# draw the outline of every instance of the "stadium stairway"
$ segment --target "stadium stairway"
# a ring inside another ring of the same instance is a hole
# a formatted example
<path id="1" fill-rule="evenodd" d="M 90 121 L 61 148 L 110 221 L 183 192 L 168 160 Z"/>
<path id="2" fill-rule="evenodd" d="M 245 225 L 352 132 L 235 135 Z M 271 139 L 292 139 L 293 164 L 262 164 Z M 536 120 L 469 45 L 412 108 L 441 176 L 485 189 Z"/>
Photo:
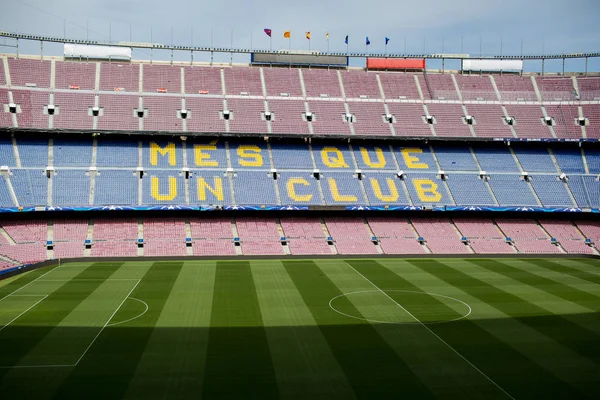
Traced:
<path id="1" fill-rule="evenodd" d="M 536 77 L 532 75 L 530 78 L 537 98 L 537 101 L 541 102 L 542 100 L 542 96 L 538 87 L 537 82 L 535 78 Z"/>
<path id="2" fill-rule="evenodd" d="M 453 228 L 457 233 L 461 239 L 462 242 L 462 238 L 466 236 L 462 234 L 462 233 L 458 226 L 456 225 L 452 219 L 450 219 L 450 223 Z M 465 245 L 469 252 L 470 253 L 474 254 L 475 252 L 471 246 L 470 243 L 467 242 Z"/>
<path id="3" fill-rule="evenodd" d="M 529 171 L 525 171 L 522 164 L 517 155 L 512 147 L 508 148 L 511 154 L 521 173 L 529 173 Z M 530 181 L 526 179 L 527 183 L 527 186 L 530 190 L 533 195 L 534 196 L 538 206 L 542 207 L 542 202 L 533 187 Z"/>

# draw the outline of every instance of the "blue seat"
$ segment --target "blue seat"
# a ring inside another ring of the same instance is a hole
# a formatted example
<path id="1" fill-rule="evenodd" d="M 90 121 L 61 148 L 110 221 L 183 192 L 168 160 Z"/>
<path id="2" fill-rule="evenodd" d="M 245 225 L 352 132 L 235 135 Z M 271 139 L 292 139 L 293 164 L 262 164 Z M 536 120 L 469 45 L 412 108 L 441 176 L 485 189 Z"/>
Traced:
<path id="1" fill-rule="evenodd" d="M 90 180 L 89 173 L 85 170 L 65 170 L 57 169 L 56 173 L 52 177 L 53 182 L 52 191 L 53 206 L 84 206 L 89 204 L 90 184 Z"/>
<path id="2" fill-rule="evenodd" d="M 400 181 L 395 173 L 366 173 L 362 181 L 370 205 L 378 206 L 385 205 L 410 205 L 410 202 L 405 193 L 404 187 L 404 183 Z"/>
<path id="3" fill-rule="evenodd" d="M 172 204 L 181 205 L 186 204 L 185 195 L 185 178 L 180 171 L 156 170 L 148 170 L 144 175 L 142 181 L 142 194 L 143 204 Z"/>
<path id="4" fill-rule="evenodd" d="M 56 167 L 88 167 L 91 165 L 93 148 L 91 139 L 72 140 L 62 139 L 54 139 L 53 144 L 53 165 Z"/>
<path id="5" fill-rule="evenodd" d="M 48 165 L 48 139 L 24 139 L 20 137 L 17 140 L 19 155 L 22 167 L 44 167 Z"/>
<path id="6" fill-rule="evenodd" d="M 227 156 L 225 142 L 220 140 L 208 141 L 191 140 L 189 138 L 186 144 L 187 160 L 187 166 L 191 169 L 225 169 L 228 167 L 227 162 Z"/>
<path id="7" fill-rule="evenodd" d="M 0 138 L 0 165 L 15 167 L 16 163 L 14 155 L 14 150 L 11 138 Z"/>
<path id="8" fill-rule="evenodd" d="M 280 203 L 277 200 L 275 189 L 275 182 L 271 174 L 267 171 L 237 171 L 233 178 L 234 194 L 237 205 L 275 205 Z"/>
<path id="9" fill-rule="evenodd" d="M 20 206 L 47 206 L 48 190 L 48 179 L 44 170 L 40 169 L 14 169 L 10 178 L 14 190 Z"/>
<path id="10" fill-rule="evenodd" d="M 520 171 L 509 149 L 505 147 L 492 146 L 494 147 L 473 146 L 473 149 L 477 159 L 483 171 L 489 172 L 502 172 L 506 173 L 513 172 L 518 173 Z"/>
<path id="11" fill-rule="evenodd" d="M 15 205 L 11 197 L 9 190 L 8 185 L 3 175 L 0 175 L 0 207 L 14 207 Z"/>
<path id="12" fill-rule="evenodd" d="M 531 178 L 531 183 L 535 191 L 543 206 L 570 207 L 576 206 L 573 203 L 565 185 L 557 176 L 545 175 L 533 175 Z"/>
<path id="13" fill-rule="evenodd" d="M 573 173 L 576 174 L 581 174 L 585 173 L 585 171 L 580 149 L 576 148 L 566 148 L 558 147 L 552 149 L 556 159 L 562 172 L 569 174 Z"/>
<path id="14" fill-rule="evenodd" d="M 307 145 L 300 145 L 280 144 L 274 143 L 270 145 L 274 164 L 274 167 L 278 170 L 285 170 L 289 169 L 300 170 L 312 170 L 315 168 Z"/>
<path id="15" fill-rule="evenodd" d="M 364 197 L 361 186 L 361 181 L 349 172 L 344 173 L 340 172 L 326 172 L 321 178 L 321 185 L 325 199 L 326 204 L 331 205 L 348 205 L 355 204 L 362 205 L 367 204 L 366 200 Z"/>
<path id="16" fill-rule="evenodd" d="M 121 167 L 136 167 L 139 165 L 138 158 L 139 160 L 138 141 L 128 140 L 122 140 L 99 138 L 97 142 L 97 149 L 96 164 L 97 168 L 108 167 L 116 168 Z"/>
<path id="17" fill-rule="evenodd" d="M 438 179 L 435 173 L 423 173 L 409 172 L 405 180 L 410 196 L 414 205 L 455 205 L 449 193 L 444 182 L 442 180 Z M 431 182 L 431 184 L 426 184 L 419 186 L 419 182 Z M 424 193 L 420 193 L 418 189 L 419 187 L 425 191 Z"/>
<path id="18" fill-rule="evenodd" d="M 484 181 L 478 175 L 470 174 L 459 174 L 455 173 L 448 176 L 447 183 L 451 193 L 457 205 L 488 206 L 492 206 L 496 204 L 493 197 Z"/>
<path id="19" fill-rule="evenodd" d="M 194 170 L 190 176 L 189 180 L 190 200 L 190 204 L 219 205 L 229 205 L 233 204 L 231 193 L 230 177 L 223 170 Z"/>
<path id="20" fill-rule="evenodd" d="M 441 169 L 444 171 L 479 171 L 479 168 L 476 163 L 470 150 L 467 146 L 435 146 L 434 151 Z"/>
<path id="21" fill-rule="evenodd" d="M 138 205 L 138 183 L 139 179 L 134 171 L 130 170 L 111 170 L 106 169 L 98 171 L 99 173 L 95 178 L 94 205 Z"/>
<path id="22" fill-rule="evenodd" d="M 395 163 L 394 156 L 390 150 L 390 146 L 384 143 L 376 146 L 366 145 L 357 145 L 353 146 L 354 155 L 359 169 L 367 171 L 370 170 L 379 170 L 397 171 L 398 168 Z"/>
<path id="23" fill-rule="evenodd" d="M 307 204 L 314 205 L 322 205 L 323 203 L 319 189 L 319 181 L 316 180 L 311 172 L 291 171 L 280 172 L 276 182 L 278 187 L 282 204 L 287 205 L 303 205 Z"/>
<path id="24" fill-rule="evenodd" d="M 530 172 L 549 172 L 556 173 L 558 172 L 549 153 L 547 148 L 535 148 L 518 146 L 514 146 L 513 149 L 522 166 L 524 171 Z"/>

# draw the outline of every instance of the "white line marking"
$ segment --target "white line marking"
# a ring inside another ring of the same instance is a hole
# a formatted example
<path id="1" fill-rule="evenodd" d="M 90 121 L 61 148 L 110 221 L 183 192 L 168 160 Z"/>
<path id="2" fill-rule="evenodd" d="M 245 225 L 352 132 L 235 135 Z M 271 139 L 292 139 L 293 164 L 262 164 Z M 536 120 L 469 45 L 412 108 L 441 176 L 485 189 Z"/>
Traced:
<path id="1" fill-rule="evenodd" d="M 1 301 L 8 297 L 13 295 L 31 284 L 35 282 L 41 278 L 45 276 L 56 269 L 61 267 L 56 267 L 41 275 L 37 278 L 24 285 L 5 296 L 1 299 L 0 300 Z"/>
<path id="2" fill-rule="evenodd" d="M 31 306 L 21 313 L 16 317 L 6 324 L 1 327 L 0 326 L 0 331 L 1 331 L 19 318 L 24 314 L 30 310 L 42 301 L 48 297 L 48 295 L 45 295 L 44 297 L 39 300 Z"/>
<path id="3" fill-rule="evenodd" d="M 511 395 L 487 375 L 472 363 L 458 351 L 445 341 L 425 324 L 423 323 L 411 313 L 407 309 L 397 302 L 390 296 L 381 289 L 365 276 L 357 270 L 350 264 L 346 263 L 347 265 L 375 288 L 387 297 L 399 307 L 403 310 L 418 323 L 438 339 L 456 354 L 466 362 L 477 371 L 490 382 L 499 389 L 511 399 L 516 400 Z"/>
<path id="4" fill-rule="evenodd" d="M 15 366 L 0 366 L 0 369 L 4 369 L 23 368 L 52 368 L 71 367 L 75 367 L 75 365 L 17 365 Z"/>
<path id="5" fill-rule="evenodd" d="M 141 281 L 141 279 L 137 279 L 137 282 L 113 313 L 92 341 L 88 346 L 80 357 L 75 364 L 75 366 L 77 366 L 103 331 L 108 325 L 109 323 L 119 310 L 132 293 L 137 287 Z"/>
<path id="6" fill-rule="evenodd" d="M 126 319 L 128 320 L 106 325 L 110 327 L 115 326 L 129 322 L 139 318 L 145 314 L 148 311 L 149 307 L 147 303 L 139 299 L 131 297 L 128 299 L 135 300 L 144 304 L 146 308 L 145 309 L 142 313 L 132 318 L 128 319 Z"/>
<path id="7" fill-rule="evenodd" d="M 361 320 L 369 322 L 402 325 L 415 325 L 420 323 L 430 325 L 447 323 L 457 321 L 468 317 L 472 312 L 472 308 L 467 303 L 452 297 L 439 294 L 420 291 L 416 291 L 393 289 L 386 291 L 389 292 L 399 292 L 421 294 L 428 295 L 434 297 L 438 297 L 450 299 L 462 304 L 467 307 L 468 311 L 466 314 L 453 319 L 439 321 L 423 322 L 409 322 L 383 321 L 360 317 L 345 313 L 335 308 L 332 304 L 336 299 L 359 293 L 367 293 L 378 292 L 378 290 L 365 290 L 346 293 L 336 296 L 329 301 L 329 306 L 333 311 L 350 318 Z"/>
<path id="8" fill-rule="evenodd" d="M 44 279 L 39 281 L 42 282 L 56 282 L 75 281 L 138 281 L 138 279 L 115 279 L 107 278 L 109 279 L 95 278 L 75 278 L 71 279 Z"/>

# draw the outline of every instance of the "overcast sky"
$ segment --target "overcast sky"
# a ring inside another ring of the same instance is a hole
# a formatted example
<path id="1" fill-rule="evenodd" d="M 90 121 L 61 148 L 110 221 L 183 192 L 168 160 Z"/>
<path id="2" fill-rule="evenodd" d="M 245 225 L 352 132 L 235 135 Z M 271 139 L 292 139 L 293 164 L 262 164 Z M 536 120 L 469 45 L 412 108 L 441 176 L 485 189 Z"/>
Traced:
<path id="1" fill-rule="evenodd" d="M 170 44 L 173 31 L 173 44 L 192 44 L 192 29 L 194 45 L 230 47 L 269 49 L 270 43 L 262 29 L 269 28 L 273 30 L 272 49 L 287 49 L 290 44 L 283 36 L 284 29 L 292 31 L 291 48 L 308 50 L 308 42 L 304 37 L 304 31 L 311 31 L 311 50 L 327 50 L 326 32 L 330 34 L 330 51 L 346 52 L 344 37 L 350 35 L 349 51 L 365 51 L 365 36 L 371 40 L 368 52 L 384 52 L 384 37 L 390 37 L 387 52 L 431 53 L 435 52 L 481 54 L 520 54 L 522 44 L 524 53 L 587 52 L 600 52 L 600 0 L 511 0 L 497 1 L 475 0 L 447 0 L 409 1 L 398 0 L 342 1 L 312 0 L 295 1 L 239 0 L 218 1 L 192 0 L 167 1 L 145 0 L 55 0 L 51 2 L 40 0 L 0 0 L 3 4 L 0 14 L 0 30 L 62 37 L 65 31 L 67 36 L 101 40 L 150 42 L 151 33 L 153 42 Z M 20 42 L 20 52 L 39 54 L 39 44 L 25 44 Z M 62 55 L 62 46 L 46 45 L 44 54 Z M 567 70 L 584 70 L 583 62 L 567 61 Z M 170 59 L 170 52 L 152 52 L 153 59 Z M 134 58 L 149 59 L 150 53 L 135 51 Z M 561 61 L 547 63 L 547 69 L 559 70 Z M 176 60 L 190 60 L 188 54 L 175 55 Z M 229 61 L 230 55 L 221 55 L 214 61 Z M 590 69 L 599 71 L 599 61 L 590 63 Z M 234 62 L 247 62 L 247 58 L 236 56 Z M 0 52 L 14 52 L 13 48 L 1 47 Z M 528 70 L 540 69 L 529 62 Z M 204 59 L 199 54 L 195 60 Z"/>

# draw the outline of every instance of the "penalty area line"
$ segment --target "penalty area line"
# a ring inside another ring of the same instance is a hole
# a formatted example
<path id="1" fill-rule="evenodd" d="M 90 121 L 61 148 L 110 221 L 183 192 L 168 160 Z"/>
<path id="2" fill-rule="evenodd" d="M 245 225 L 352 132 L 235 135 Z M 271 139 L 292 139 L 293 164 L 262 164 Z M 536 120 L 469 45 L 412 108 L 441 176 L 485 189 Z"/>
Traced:
<path id="1" fill-rule="evenodd" d="M 126 301 L 137 287 L 141 281 L 141 279 L 137 279 L 137 282 L 130 291 L 120 304 L 115 310 L 98 333 L 79 358 L 76 362 L 74 366 L 77 366 L 84 357 L 95 342 L 117 313 Z"/>
<path id="2" fill-rule="evenodd" d="M 41 275 L 35 279 L 31 281 L 26 284 L 15 290 L 9 294 L 0 299 L 0 301 L 1 301 L 8 297 L 13 295 L 26 287 L 39 280 L 43 277 L 54 271 L 56 268 L 60 268 L 61 267 L 56 267 L 54 268 L 53 268 L 49 271 Z"/>
<path id="3" fill-rule="evenodd" d="M 423 327 L 439 340 L 462 359 L 478 372 L 491 383 L 495 386 L 507 396 L 511 399 L 516 400 L 508 392 L 471 362 L 464 356 L 448 343 L 444 340 L 430 328 L 399 303 L 364 275 L 356 269 L 350 264 L 346 263 L 349 267 L 364 279 L 385 296 L 388 298 L 405 312 L 419 324 Z"/>
<path id="4" fill-rule="evenodd" d="M 17 316 L 10 321 L 4 325 L 0 327 L 0 332 L 23 315 L 34 307 L 42 301 L 46 299 L 49 296 L 47 295 L 43 296 L 43 297 Z"/>

